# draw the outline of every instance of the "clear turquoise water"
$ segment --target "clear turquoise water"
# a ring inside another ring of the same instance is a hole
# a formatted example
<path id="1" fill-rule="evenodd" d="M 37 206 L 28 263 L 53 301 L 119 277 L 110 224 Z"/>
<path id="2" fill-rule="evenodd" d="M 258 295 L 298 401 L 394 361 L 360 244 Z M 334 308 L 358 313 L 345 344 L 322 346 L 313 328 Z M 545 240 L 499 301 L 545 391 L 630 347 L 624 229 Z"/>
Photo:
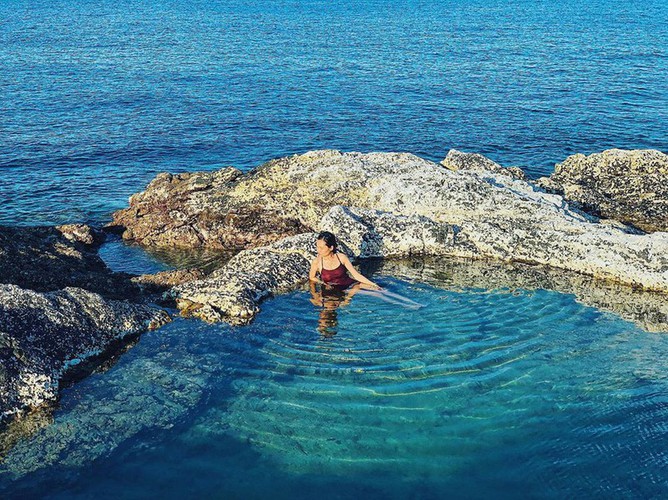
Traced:
<path id="1" fill-rule="evenodd" d="M 81 221 L 106 222 L 113 210 L 125 207 L 129 195 L 142 189 L 158 171 L 210 170 L 227 164 L 246 169 L 275 157 L 322 148 L 362 151 L 406 151 L 440 161 L 450 148 L 483 153 L 506 166 L 521 165 L 533 176 L 549 173 L 555 164 L 574 152 L 591 153 L 612 147 L 668 149 L 668 4 L 661 0 L 530 1 L 465 0 L 315 0 L 144 2 L 85 0 L 0 1 L 0 97 L 3 105 L 0 115 L 0 224 L 46 224 Z"/>
<path id="2" fill-rule="evenodd" d="M 638 498 L 661 497 L 667 489 L 668 336 L 648 333 L 612 315 L 577 303 L 573 296 L 544 290 L 447 289 L 380 275 L 383 284 L 427 305 L 417 312 L 360 295 L 338 310 L 337 324 L 322 335 L 318 329 L 319 309 L 310 304 L 308 292 L 296 291 L 267 302 L 254 324 L 242 329 L 179 319 L 159 331 L 149 332 L 107 372 L 94 375 L 65 391 L 53 422 L 17 444 L 0 466 L 0 492 L 18 497 L 77 498 L 267 498 L 443 498 L 591 497 Z"/>

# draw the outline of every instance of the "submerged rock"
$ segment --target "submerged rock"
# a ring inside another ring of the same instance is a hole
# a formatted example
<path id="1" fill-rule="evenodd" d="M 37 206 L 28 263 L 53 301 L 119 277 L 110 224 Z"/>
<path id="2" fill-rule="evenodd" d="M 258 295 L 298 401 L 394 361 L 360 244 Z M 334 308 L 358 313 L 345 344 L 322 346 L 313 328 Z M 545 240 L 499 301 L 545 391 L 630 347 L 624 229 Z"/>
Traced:
<path id="1" fill-rule="evenodd" d="M 79 288 L 67 288 L 54 292 L 40 293 L 9 284 L 1 284 L 0 292 L 0 422 L 26 409 L 55 401 L 60 382 L 70 369 L 89 359 L 102 353 L 114 342 L 130 335 L 156 328 L 168 322 L 169 318 L 166 312 L 146 306 L 105 299 L 99 295 Z"/>
<path id="2" fill-rule="evenodd" d="M 418 259 L 383 260 L 375 271 L 380 274 L 390 275 L 401 279 L 423 283 L 436 287 L 456 291 L 471 289 L 488 290 L 506 289 L 511 293 L 518 291 L 552 290 L 561 293 L 574 295 L 577 301 L 587 306 L 611 312 L 626 320 L 631 321 L 649 332 L 668 332 L 668 294 L 647 291 L 621 284 L 597 279 L 577 273 L 554 269 L 544 266 L 484 261 L 462 258 L 439 259 L 432 257 Z"/>
<path id="3" fill-rule="evenodd" d="M 563 162 L 556 165 L 554 173 L 548 178 L 539 178 L 538 183 L 546 189 L 563 195 L 566 199 L 577 203 L 585 210 L 599 216 L 615 219 L 634 226 L 648 232 L 659 231 L 668 231 L 668 155 L 656 150 L 628 150 L 613 149 L 589 155 L 578 154 L 570 156 Z"/>
<path id="4" fill-rule="evenodd" d="M 17 479 L 37 471 L 53 467 L 71 470 L 90 464 L 96 459 L 105 457 L 127 443 L 132 444 L 132 437 L 142 432 L 155 437 L 183 423 L 201 411 L 202 400 L 209 396 L 213 386 L 218 387 L 225 378 L 220 352 L 203 350 L 199 337 L 210 336 L 210 331 L 201 333 L 190 326 L 187 336 L 175 325 L 175 329 L 160 335 L 160 340 L 148 340 L 149 348 L 138 356 L 124 358 L 122 369 L 113 370 L 89 384 L 74 397 L 70 397 L 54 422 L 48 412 L 32 414 L 13 423 L 6 433 L 0 435 L 0 484 L 3 477 Z M 0 486 L 0 497 L 5 493 L 19 494 L 14 490 L 6 491 Z M 31 485 L 39 478 L 32 475 L 29 479 Z"/>

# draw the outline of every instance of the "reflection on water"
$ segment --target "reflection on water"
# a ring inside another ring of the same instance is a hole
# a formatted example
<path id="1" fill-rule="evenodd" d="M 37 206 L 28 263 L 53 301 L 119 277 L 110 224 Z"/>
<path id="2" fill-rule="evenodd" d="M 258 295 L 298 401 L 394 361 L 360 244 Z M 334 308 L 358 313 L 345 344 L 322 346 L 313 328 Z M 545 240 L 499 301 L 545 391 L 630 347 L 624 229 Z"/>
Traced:
<path id="1" fill-rule="evenodd" d="M 343 306 L 349 303 L 358 288 L 354 287 L 347 289 L 332 287 L 318 286 L 314 283 L 310 281 L 311 302 L 317 307 L 321 308 L 318 323 L 317 329 L 323 337 L 331 337 L 337 334 L 338 318 L 338 309 Z"/>
<path id="2" fill-rule="evenodd" d="M 402 260 L 375 261 L 368 263 L 373 272 L 428 284 L 435 287 L 455 291 L 464 291 L 471 288 L 494 290 L 504 289 L 515 290 L 549 290 L 574 295 L 578 301 L 585 305 L 612 312 L 625 320 L 632 321 L 645 330 L 652 332 L 668 332 L 668 295 L 658 292 L 647 291 L 618 283 L 601 280 L 577 273 L 543 266 L 457 258 L 415 258 Z"/>
<path id="3" fill-rule="evenodd" d="M 201 268 L 205 273 L 209 273 L 226 264 L 240 250 L 219 251 L 215 251 L 208 249 L 188 249 L 168 248 L 164 249 L 154 248 L 146 248 L 147 253 L 156 259 L 159 260 L 176 269 L 195 267 Z"/>
<path id="4" fill-rule="evenodd" d="M 224 265 L 236 254 L 239 250 L 221 251 L 213 251 L 209 249 L 150 248 L 145 248 L 135 243 L 125 242 L 115 235 L 109 235 L 106 242 L 99 251 L 100 256 L 113 271 L 137 274 L 149 274 L 172 269 L 200 268 L 207 274 Z"/>

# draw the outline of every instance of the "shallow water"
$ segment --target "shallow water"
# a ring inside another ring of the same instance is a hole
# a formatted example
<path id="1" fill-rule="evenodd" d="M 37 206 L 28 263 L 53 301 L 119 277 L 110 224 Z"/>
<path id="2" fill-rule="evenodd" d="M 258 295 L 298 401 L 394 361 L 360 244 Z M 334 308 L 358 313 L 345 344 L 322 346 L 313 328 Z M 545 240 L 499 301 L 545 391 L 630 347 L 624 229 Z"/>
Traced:
<path id="1" fill-rule="evenodd" d="M 205 170 L 231 165 L 246 169 L 280 156 L 325 148 L 353 151 L 406 151 L 439 162 L 451 148 L 485 154 L 504 165 L 522 166 L 532 177 L 548 173 L 569 154 L 598 152 L 611 147 L 668 149 L 668 3 L 657 0 L 638 2 L 623 0 L 549 2 L 545 1 L 449 0 L 270 1 L 104 2 L 97 0 L 0 1 L 0 94 L 4 106 L 0 115 L 0 224 L 50 224 L 72 222 L 108 222 L 111 211 L 126 207 L 128 196 L 143 189 L 157 172 Z"/>
<path id="2" fill-rule="evenodd" d="M 0 466 L 0 492 L 54 498 L 123 497 L 277 497 L 378 498 L 437 498 L 448 492 L 458 497 L 659 496 L 666 491 L 668 392 L 668 336 L 646 332 L 612 314 L 577 303 L 573 295 L 541 290 L 466 287 L 435 280 L 428 284 L 381 274 L 375 278 L 392 290 L 426 305 L 420 310 L 405 309 L 368 296 L 357 296 L 337 311 L 337 323 L 322 334 L 317 327 L 321 309 L 311 305 L 307 291 L 297 291 L 266 302 L 259 317 L 248 327 L 232 327 L 179 319 L 157 331 L 148 333 L 107 372 L 96 374 L 65 391 L 53 422 L 17 443 Z"/>

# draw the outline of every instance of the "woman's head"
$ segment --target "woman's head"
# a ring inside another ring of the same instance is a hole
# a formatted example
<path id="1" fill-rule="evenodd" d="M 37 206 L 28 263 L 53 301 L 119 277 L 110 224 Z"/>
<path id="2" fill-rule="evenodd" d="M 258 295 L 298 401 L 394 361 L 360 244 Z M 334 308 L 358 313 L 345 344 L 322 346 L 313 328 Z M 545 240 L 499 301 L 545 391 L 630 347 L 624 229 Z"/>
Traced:
<path id="1" fill-rule="evenodd" d="M 332 233 L 327 231 L 319 232 L 316 243 L 317 250 L 319 255 L 327 255 L 330 253 L 336 253 L 337 249 L 337 243 L 335 235 Z"/>

